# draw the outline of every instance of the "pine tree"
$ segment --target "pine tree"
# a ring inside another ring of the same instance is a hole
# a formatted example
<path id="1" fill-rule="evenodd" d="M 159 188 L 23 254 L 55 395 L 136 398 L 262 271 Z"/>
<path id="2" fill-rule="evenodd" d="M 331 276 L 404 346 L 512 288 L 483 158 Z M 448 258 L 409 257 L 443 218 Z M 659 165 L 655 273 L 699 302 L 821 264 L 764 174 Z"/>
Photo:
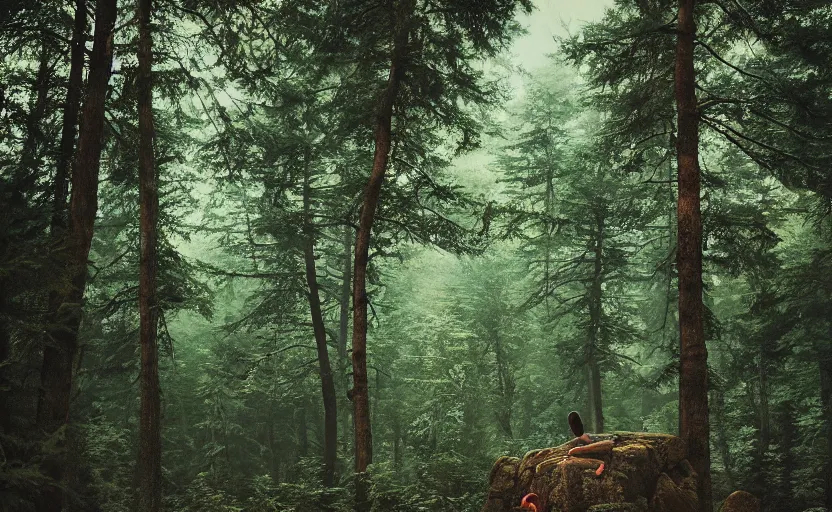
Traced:
<path id="1" fill-rule="evenodd" d="M 57 302 L 61 304 L 50 319 L 49 338 L 44 350 L 41 372 L 41 392 L 38 402 L 38 426 L 47 433 L 54 434 L 68 421 L 70 396 L 77 345 L 78 330 L 81 320 L 81 309 L 87 278 L 87 263 L 97 208 L 98 178 L 102 147 L 107 83 L 111 74 L 112 52 L 112 38 L 117 12 L 116 0 L 106 0 L 97 3 L 93 51 L 90 57 L 90 69 L 76 155 L 72 170 L 72 191 L 69 209 L 69 228 L 65 243 L 67 253 L 66 270 L 70 284 L 68 292 L 63 294 Z M 60 510 L 62 505 L 61 493 L 57 488 L 45 497 L 40 510 Z M 60 481 L 63 473 L 62 461 L 51 462 L 46 473 L 56 481 Z"/>
<path id="2" fill-rule="evenodd" d="M 694 0 L 680 0 L 679 5 L 675 84 L 677 112 L 677 161 L 678 165 L 677 240 L 677 267 L 679 278 L 679 324 L 680 334 L 679 421 L 681 438 L 687 443 L 688 458 L 698 475 L 700 508 L 704 512 L 712 509 L 710 470 L 710 429 L 709 425 L 707 352 L 704 335 L 702 291 L 702 226 L 700 206 L 699 137 L 698 127 L 699 117 L 695 90 L 696 86 L 694 66 L 694 42 L 696 35 Z"/>
<path id="3" fill-rule="evenodd" d="M 140 137 L 138 158 L 139 166 L 140 236 L 140 264 L 139 295 L 141 362 L 140 370 L 141 408 L 139 426 L 139 451 L 137 468 L 139 481 L 139 510 L 153 512 L 161 510 L 162 503 L 161 426 L 161 398 L 157 344 L 157 331 L 159 320 L 159 306 L 157 295 L 158 236 L 157 232 L 159 203 L 156 162 L 154 148 L 153 84 L 152 76 L 153 50 L 151 27 L 152 9 L 150 0 L 137 0 L 137 17 L 139 22 L 137 93 Z"/>
<path id="4" fill-rule="evenodd" d="M 414 0 L 403 0 L 389 5 L 382 22 L 386 29 L 383 33 L 390 41 L 388 82 L 374 107 L 375 151 L 370 178 L 364 191 L 355 249 L 353 280 L 353 339 L 352 343 L 353 387 L 351 391 L 354 408 L 357 483 L 356 510 L 369 510 L 364 475 L 372 459 L 372 441 L 366 367 L 367 313 L 366 273 L 371 231 L 393 141 L 393 116 L 397 106 L 404 112 L 434 103 L 439 118 L 453 119 L 457 106 L 445 99 L 469 98 L 476 102 L 485 103 L 478 87 L 466 87 L 440 77 L 431 66 L 441 65 L 438 58 L 435 63 L 427 59 L 429 49 L 437 50 L 454 75 L 471 76 L 470 69 L 459 68 L 458 61 L 468 59 L 478 54 L 492 54 L 509 39 L 513 14 L 518 9 L 531 10 L 530 2 L 503 1 L 471 3 L 462 1 L 458 12 L 452 7 L 444 12 L 443 19 L 447 32 L 443 34 L 430 24 L 430 12 Z M 415 93 L 413 103 L 399 99 L 400 89 L 422 93 L 422 99 Z M 472 52 L 460 54 L 453 43 L 469 42 Z M 472 132 L 463 125 L 463 143 L 469 140 Z M 408 84 L 407 75 L 420 78 Z M 451 84 L 458 87 L 457 91 L 446 90 Z"/>
<path id="5" fill-rule="evenodd" d="M 356 511 L 362 512 L 370 510 L 368 484 L 364 476 L 372 460 L 373 441 L 370 420 L 370 407 L 367 377 L 367 301 L 366 278 L 371 233 L 392 143 L 392 123 L 393 111 L 407 66 L 412 19 L 416 5 L 415 0 L 401 0 L 395 7 L 392 26 L 392 47 L 388 83 L 375 108 L 375 151 L 370 178 L 364 192 L 355 247 L 352 296 L 353 306 L 352 363 L 353 383 L 350 397 L 354 406 L 355 471 L 356 475 Z"/>
<path id="6" fill-rule="evenodd" d="M 638 280 L 638 255 L 644 248 L 655 244 L 656 238 L 646 238 L 643 232 L 658 213 L 651 188 L 623 170 L 622 159 L 606 155 L 594 134 L 599 131 L 599 115 L 593 112 L 578 113 L 578 103 L 572 92 L 578 87 L 574 78 L 555 74 L 558 80 L 537 81 L 530 86 L 527 103 L 518 115 L 518 140 L 509 143 L 499 161 L 512 188 L 512 200 L 507 206 L 506 236 L 518 237 L 534 283 L 524 306 L 541 307 L 543 316 L 553 324 L 566 317 L 576 331 L 569 337 L 583 339 L 582 343 L 553 340 L 583 379 L 586 391 L 585 401 L 592 431 L 601 432 L 605 430 L 602 402 L 602 372 L 618 367 L 624 359 L 619 351 L 638 339 L 632 310 L 625 297 L 635 295 L 626 281 Z"/>

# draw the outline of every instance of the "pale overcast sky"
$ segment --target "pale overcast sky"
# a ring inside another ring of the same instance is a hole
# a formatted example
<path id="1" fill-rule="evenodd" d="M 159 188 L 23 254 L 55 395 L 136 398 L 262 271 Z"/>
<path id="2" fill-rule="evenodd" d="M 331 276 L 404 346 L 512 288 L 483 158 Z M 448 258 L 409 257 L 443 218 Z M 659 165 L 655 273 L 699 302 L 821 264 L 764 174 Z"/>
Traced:
<path id="1" fill-rule="evenodd" d="M 518 61 L 529 71 L 546 64 L 546 55 L 552 53 L 556 50 L 556 45 L 553 40 L 554 35 L 565 36 L 568 30 L 575 33 L 583 23 L 598 20 L 602 17 L 604 8 L 612 6 L 613 0 L 536 0 L 537 9 L 529 16 L 522 16 L 519 21 L 528 28 L 529 34 L 515 41 L 513 53 L 518 57 Z"/>

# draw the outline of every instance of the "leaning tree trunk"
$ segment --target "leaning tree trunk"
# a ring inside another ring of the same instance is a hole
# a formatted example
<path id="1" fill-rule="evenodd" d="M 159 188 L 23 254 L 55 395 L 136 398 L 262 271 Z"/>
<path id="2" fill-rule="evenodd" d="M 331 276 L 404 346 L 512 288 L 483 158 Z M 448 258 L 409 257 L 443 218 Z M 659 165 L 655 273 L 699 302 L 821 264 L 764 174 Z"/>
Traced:
<path id="1" fill-rule="evenodd" d="M 369 498 L 369 483 L 366 477 L 366 469 L 372 461 L 372 435 L 371 431 L 366 352 L 367 328 L 367 313 L 366 274 L 369 252 L 370 236 L 391 146 L 391 136 L 393 108 L 404 76 L 410 21 L 415 2 L 410 0 L 398 3 L 388 83 L 379 100 L 376 113 L 375 149 L 372 172 L 364 193 L 355 248 L 353 283 L 353 332 L 352 343 L 353 387 L 350 394 L 354 408 L 356 495 L 355 509 L 359 512 L 369 511 L 371 504 Z"/>
<path id="2" fill-rule="evenodd" d="M 50 226 L 50 233 L 52 248 L 59 255 L 54 263 L 58 269 L 65 258 L 63 243 L 66 238 L 67 220 L 67 203 L 69 179 L 72 167 L 77 135 L 83 83 L 83 76 L 85 57 L 85 42 L 87 15 L 86 0 L 76 0 L 73 30 L 70 53 L 70 67 L 66 99 L 62 119 L 62 128 L 57 167 L 53 184 L 52 211 Z M 64 298 L 58 289 L 62 287 L 60 282 L 57 287 L 49 291 L 46 317 L 49 324 L 55 318 Z"/>
<path id="3" fill-rule="evenodd" d="M 139 511 L 144 512 L 158 512 L 161 508 L 161 425 L 160 388 L 158 370 L 157 330 L 159 315 L 159 306 L 157 296 L 157 248 L 159 208 L 158 187 L 154 149 L 154 119 L 152 109 L 152 39 L 150 27 L 151 9 L 151 0 L 137 0 L 137 17 L 139 26 L 137 87 L 138 91 L 139 138 L 140 233 L 141 238 L 139 296 L 141 361 L 140 374 L 141 401 L 139 427 L 139 450 L 137 467 L 139 484 Z"/>
<path id="4" fill-rule="evenodd" d="M 711 500 L 707 354 L 703 326 L 702 273 L 702 254 L 701 250 L 702 230 L 700 204 L 700 172 L 698 160 L 698 127 L 699 117 L 695 92 L 694 49 L 695 31 L 694 8 L 695 0 L 680 0 L 675 70 L 675 87 L 678 133 L 677 143 L 678 189 L 677 218 L 678 225 L 677 246 L 677 265 L 679 280 L 680 374 L 679 381 L 679 416 L 680 434 L 687 444 L 688 459 L 699 476 L 699 493 L 701 510 L 711 512 Z"/>
<path id="5" fill-rule="evenodd" d="M 590 287 L 589 308 L 589 326 L 586 360 L 588 384 L 589 406 L 593 431 L 599 433 L 604 431 L 604 423 L 602 397 L 601 374 L 598 356 L 598 347 L 602 313 L 603 283 L 603 244 L 605 223 L 603 217 L 598 217 L 596 236 L 593 252 L 594 261 L 592 282 Z"/>
<path id="6" fill-rule="evenodd" d="M 62 128 L 57 167 L 53 184 L 52 215 L 50 226 L 50 234 L 53 250 L 57 251 L 56 265 L 63 261 L 62 243 L 65 239 L 67 226 L 67 199 L 69 191 L 68 187 L 76 141 L 83 84 L 83 76 L 85 56 L 85 40 L 87 16 L 86 0 L 76 0 L 74 23 L 70 54 L 70 67 L 67 92 L 62 121 Z M 63 299 L 59 290 L 54 288 L 49 292 L 47 308 L 47 319 L 55 317 Z"/>
<path id="7" fill-rule="evenodd" d="M 103 139 L 106 93 L 112 65 L 113 32 L 117 13 L 117 0 L 99 0 L 96 4 L 96 17 L 93 48 L 91 53 L 85 101 L 76 156 L 72 168 L 72 190 L 69 209 L 69 227 L 66 239 L 66 268 L 69 284 L 67 291 L 59 298 L 60 305 L 49 319 L 48 336 L 44 349 L 37 417 L 39 428 L 49 434 L 54 433 L 68 421 L 74 362 L 78 346 L 78 331 L 81 320 L 81 307 L 87 279 L 87 262 L 93 235 L 94 224 L 97 208 L 98 180 Z M 59 454 L 43 465 L 46 474 L 56 480 L 62 479 L 64 462 Z M 50 493 L 44 492 L 44 500 L 40 505 L 40 510 L 61 510 L 62 493 L 57 489 Z"/>
<path id="8" fill-rule="evenodd" d="M 61 238 L 66 227 L 66 204 L 68 193 L 68 178 L 71 170 L 72 158 L 74 153 L 83 84 L 84 52 L 84 44 L 87 14 L 86 0 L 76 0 L 73 34 L 72 36 L 70 66 L 67 95 L 62 120 L 62 129 L 57 168 L 53 186 L 53 206 L 51 226 L 51 234 L 54 241 L 58 242 Z M 55 311 L 50 307 L 49 312 Z M 56 299 L 58 294 L 53 294 Z"/>
<path id="9" fill-rule="evenodd" d="M 310 153 L 308 147 L 305 153 L 304 186 L 303 192 L 304 212 L 304 258 L 310 310 L 317 351 L 324 409 L 324 453 L 323 484 L 326 488 L 334 486 L 335 480 L 335 466 L 337 457 L 338 427 L 337 406 L 334 379 L 328 352 L 327 337 L 320 300 L 315 260 L 314 247 L 315 242 L 311 218 Z"/>

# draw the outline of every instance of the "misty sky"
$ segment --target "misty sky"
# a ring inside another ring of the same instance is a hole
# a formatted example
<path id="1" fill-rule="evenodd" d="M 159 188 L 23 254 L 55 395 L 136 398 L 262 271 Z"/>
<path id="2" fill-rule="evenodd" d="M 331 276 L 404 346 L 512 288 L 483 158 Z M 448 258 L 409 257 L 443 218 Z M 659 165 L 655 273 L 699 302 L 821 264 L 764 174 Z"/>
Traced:
<path id="1" fill-rule="evenodd" d="M 578 30 L 583 23 L 600 19 L 603 14 L 604 8 L 612 6 L 613 0 L 536 0 L 537 10 L 530 16 L 521 16 L 521 22 L 529 29 L 529 34 L 521 38 L 515 42 L 513 52 L 517 57 L 519 62 L 529 71 L 546 64 L 546 55 L 555 51 L 556 46 L 553 40 L 554 35 L 565 36 L 568 30 L 574 32 Z"/>
<path id="2" fill-rule="evenodd" d="M 519 19 L 523 26 L 527 28 L 528 34 L 516 40 L 512 47 L 512 63 L 521 65 L 527 71 L 533 72 L 548 64 L 548 55 L 558 50 L 553 36 L 566 36 L 569 32 L 576 33 L 584 23 L 600 20 L 605 8 L 613 6 L 613 0 L 535 0 L 537 9 L 530 16 L 522 15 Z M 504 187 L 498 181 L 501 175 L 492 168 L 496 146 L 502 142 L 485 136 L 482 148 L 461 156 L 454 160 L 453 173 L 460 184 L 472 191 L 481 194 L 488 200 L 495 199 L 503 194 Z M 523 79 L 517 75 L 510 79 L 515 92 L 515 101 L 520 101 L 523 94 Z M 496 113 L 497 119 L 507 119 L 507 114 Z"/>

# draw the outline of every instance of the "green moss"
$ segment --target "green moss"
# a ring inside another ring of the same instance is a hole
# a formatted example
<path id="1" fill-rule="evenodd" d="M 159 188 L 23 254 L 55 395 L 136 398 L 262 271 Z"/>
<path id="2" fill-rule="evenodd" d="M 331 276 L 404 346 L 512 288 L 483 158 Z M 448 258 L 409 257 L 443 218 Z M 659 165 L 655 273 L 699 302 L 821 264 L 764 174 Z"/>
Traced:
<path id="1" fill-rule="evenodd" d="M 647 508 L 635 503 L 612 503 L 608 504 L 603 504 L 591 506 L 588 510 L 588 512 L 644 512 Z"/>

